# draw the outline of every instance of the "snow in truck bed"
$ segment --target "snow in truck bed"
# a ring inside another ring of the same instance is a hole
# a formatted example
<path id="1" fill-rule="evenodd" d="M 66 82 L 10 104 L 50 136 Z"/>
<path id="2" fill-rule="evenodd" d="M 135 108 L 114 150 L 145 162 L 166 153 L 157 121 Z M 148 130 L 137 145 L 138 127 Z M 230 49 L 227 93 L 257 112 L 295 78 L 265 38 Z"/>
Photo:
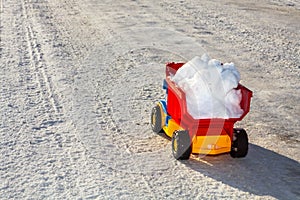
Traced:
<path id="1" fill-rule="evenodd" d="M 172 78 L 173 81 L 186 93 L 187 109 L 190 115 L 195 119 L 216 118 L 238 118 L 244 113 L 240 106 L 241 97 L 241 91 L 235 88 L 237 87 L 240 80 L 240 74 L 239 72 L 233 63 L 222 63 L 215 59 L 211 59 L 205 54 L 200 57 L 195 57 L 180 68 Z"/>

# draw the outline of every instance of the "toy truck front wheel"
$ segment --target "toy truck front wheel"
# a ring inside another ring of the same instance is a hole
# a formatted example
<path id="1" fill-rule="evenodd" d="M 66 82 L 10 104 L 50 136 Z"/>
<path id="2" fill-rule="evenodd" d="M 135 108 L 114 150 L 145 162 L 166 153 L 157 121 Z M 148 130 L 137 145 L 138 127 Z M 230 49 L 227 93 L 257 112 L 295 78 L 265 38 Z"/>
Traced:
<path id="1" fill-rule="evenodd" d="M 152 130 L 156 133 L 158 133 L 162 131 L 162 114 L 161 107 L 159 105 L 155 105 L 157 106 L 153 107 L 151 114 L 151 126 Z"/>
<path id="2" fill-rule="evenodd" d="M 184 130 L 177 130 L 176 132 L 175 130 L 172 139 L 172 152 L 175 159 L 180 160 L 185 160 L 189 159 L 192 149 L 190 138 L 188 131 Z"/>

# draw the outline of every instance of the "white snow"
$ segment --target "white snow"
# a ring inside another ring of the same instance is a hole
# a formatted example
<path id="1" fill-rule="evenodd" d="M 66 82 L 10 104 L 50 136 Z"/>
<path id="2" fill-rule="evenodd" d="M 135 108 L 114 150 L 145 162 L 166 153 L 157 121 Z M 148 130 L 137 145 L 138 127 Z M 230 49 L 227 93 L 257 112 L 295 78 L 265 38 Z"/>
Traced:
<path id="1" fill-rule="evenodd" d="M 136 1 L 128 0 L 117 1 L 73 0 L 69 1 L 59 0 L 30 1 L 26 0 L 2 0 L 2 12 L 0 11 L 0 155 L 0 199 L 176 199 L 299 199 L 300 150 L 300 109 L 299 30 L 300 12 L 295 8 L 300 8 L 300 0 L 294 7 L 285 5 L 284 0 L 271 0 L 284 6 L 278 6 L 268 0 L 256 1 L 225 1 L 221 0 L 185 1 L 165 0 L 155 4 L 153 0 Z M 172 155 L 170 141 L 152 132 L 149 119 L 152 107 L 165 96 L 160 84 L 165 75 L 164 62 L 187 61 L 205 52 L 210 52 L 216 58 L 227 58 L 241 64 L 238 68 L 242 74 L 245 85 L 254 92 L 250 113 L 236 126 L 247 129 L 250 143 L 248 156 L 243 159 L 233 159 L 227 154 L 216 156 L 193 155 L 189 161 L 177 162 Z"/>
<path id="2" fill-rule="evenodd" d="M 218 60 L 214 59 L 210 59 L 208 55 L 204 54 L 201 58 L 197 56 L 182 66 L 171 79 L 186 93 L 187 109 L 190 115 L 195 119 L 216 118 L 238 118 L 244 113 L 240 106 L 241 97 L 241 91 L 236 89 L 240 80 L 240 74 L 239 72 L 233 63 L 227 63 L 223 64 Z"/>

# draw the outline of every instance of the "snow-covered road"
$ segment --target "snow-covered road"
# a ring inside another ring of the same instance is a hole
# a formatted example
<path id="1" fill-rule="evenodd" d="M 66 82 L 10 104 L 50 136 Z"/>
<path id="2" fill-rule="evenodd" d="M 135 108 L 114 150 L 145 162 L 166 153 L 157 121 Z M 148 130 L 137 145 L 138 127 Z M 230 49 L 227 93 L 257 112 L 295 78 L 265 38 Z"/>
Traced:
<path id="1" fill-rule="evenodd" d="M 160 2 L 133 0 L 118 1 L 74 0 L 65 1 L 59 0 L 2 0 L 0 10 L 0 113 L 0 199 L 261 199 L 300 199 L 300 159 L 300 123 L 299 118 L 300 64 L 300 4 L 296 1 L 271 0 L 255 1 L 208 0 L 202 1 L 177 1 L 165 0 Z M 228 155 L 209 157 L 194 157 L 187 161 L 179 162 L 172 157 L 170 141 L 153 133 L 149 123 L 150 112 L 156 101 L 164 96 L 161 86 L 164 75 L 164 63 L 186 61 L 205 52 L 225 62 L 234 62 L 241 73 L 242 83 L 254 91 L 250 114 L 236 125 L 246 129 L 249 134 L 250 143 L 248 156 L 243 159 L 233 159 Z"/>

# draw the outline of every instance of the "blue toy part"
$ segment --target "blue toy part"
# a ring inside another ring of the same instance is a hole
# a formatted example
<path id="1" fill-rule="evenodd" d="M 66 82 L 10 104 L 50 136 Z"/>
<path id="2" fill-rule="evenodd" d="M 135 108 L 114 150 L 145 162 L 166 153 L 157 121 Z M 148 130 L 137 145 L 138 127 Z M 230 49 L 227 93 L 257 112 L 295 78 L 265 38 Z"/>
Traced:
<path id="1" fill-rule="evenodd" d="M 163 113 L 165 117 L 165 123 L 164 121 L 165 126 L 168 126 L 168 123 L 171 118 L 172 117 L 168 115 L 167 112 L 167 104 L 166 100 L 160 100 L 159 102 L 161 105 L 163 112 Z"/>
<path id="2" fill-rule="evenodd" d="M 168 85 L 166 79 L 164 79 L 163 82 L 163 89 L 167 91 L 166 92 L 167 94 Z"/>
<path id="3" fill-rule="evenodd" d="M 161 100 L 159 101 L 162 106 L 163 111 L 166 115 L 167 113 L 167 105 L 166 100 Z"/>

